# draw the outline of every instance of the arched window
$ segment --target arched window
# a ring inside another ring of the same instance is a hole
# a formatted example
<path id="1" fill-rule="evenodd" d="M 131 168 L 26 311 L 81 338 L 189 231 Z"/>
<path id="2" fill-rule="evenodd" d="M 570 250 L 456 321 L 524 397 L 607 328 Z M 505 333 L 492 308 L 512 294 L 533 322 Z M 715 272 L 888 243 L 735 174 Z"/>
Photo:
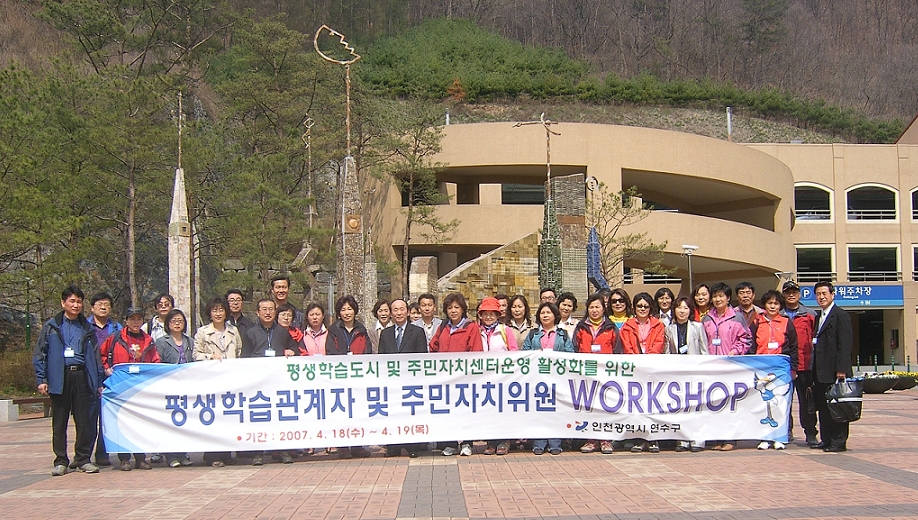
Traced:
<path id="1" fill-rule="evenodd" d="M 795 217 L 797 221 L 827 221 L 832 219 L 831 202 L 831 193 L 827 190 L 817 185 L 801 183 L 795 186 Z"/>
<path id="2" fill-rule="evenodd" d="M 878 185 L 864 185 L 847 190 L 846 196 L 847 220 L 897 220 L 897 196 L 896 192 L 886 187 Z"/>
<path id="3" fill-rule="evenodd" d="M 912 213 L 912 220 L 918 220 L 918 187 L 911 192 L 911 196 L 912 206 L 911 205 Z"/>

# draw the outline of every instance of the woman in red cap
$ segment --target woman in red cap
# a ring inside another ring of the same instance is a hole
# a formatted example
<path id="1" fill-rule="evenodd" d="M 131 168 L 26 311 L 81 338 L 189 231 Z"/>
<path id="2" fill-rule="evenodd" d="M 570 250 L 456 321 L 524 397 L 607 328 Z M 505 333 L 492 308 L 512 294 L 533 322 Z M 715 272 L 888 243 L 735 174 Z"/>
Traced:
<path id="1" fill-rule="evenodd" d="M 487 297 L 480 302 L 477 313 L 483 352 L 498 352 L 517 351 L 518 347 L 515 336 L 504 324 L 499 323 L 500 311 L 500 303 L 495 297 Z M 509 452 L 510 440 L 502 439 L 500 440 L 488 440 L 484 455 L 505 455 Z"/>

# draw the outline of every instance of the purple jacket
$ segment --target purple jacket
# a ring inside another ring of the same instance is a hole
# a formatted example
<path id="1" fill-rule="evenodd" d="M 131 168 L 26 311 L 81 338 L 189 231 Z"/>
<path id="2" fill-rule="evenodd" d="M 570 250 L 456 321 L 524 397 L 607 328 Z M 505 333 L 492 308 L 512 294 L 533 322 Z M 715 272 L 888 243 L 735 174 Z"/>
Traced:
<path id="1" fill-rule="evenodd" d="M 723 316 L 716 317 L 716 309 L 712 309 L 703 319 L 702 323 L 708 339 L 708 354 L 715 355 L 743 355 L 748 351 L 751 345 L 751 334 L 742 316 L 737 315 L 731 307 L 727 307 Z"/>

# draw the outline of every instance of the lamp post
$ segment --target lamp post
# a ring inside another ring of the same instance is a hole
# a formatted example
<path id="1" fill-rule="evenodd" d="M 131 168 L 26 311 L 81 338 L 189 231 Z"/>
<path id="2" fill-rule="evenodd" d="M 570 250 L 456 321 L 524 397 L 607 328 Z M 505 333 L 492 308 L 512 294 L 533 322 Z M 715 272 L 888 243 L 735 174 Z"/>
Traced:
<path id="1" fill-rule="evenodd" d="M 688 270 L 689 276 L 689 293 L 693 290 L 694 286 L 693 279 L 692 260 L 692 256 L 694 252 L 698 249 L 698 245 L 682 245 L 683 252 L 683 256 L 687 257 Z"/>

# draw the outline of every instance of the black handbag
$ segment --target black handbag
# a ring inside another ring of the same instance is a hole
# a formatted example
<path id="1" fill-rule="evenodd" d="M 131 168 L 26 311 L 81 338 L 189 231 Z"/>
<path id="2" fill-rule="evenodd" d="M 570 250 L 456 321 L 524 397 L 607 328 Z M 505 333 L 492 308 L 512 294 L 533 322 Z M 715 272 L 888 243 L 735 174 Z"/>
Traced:
<path id="1" fill-rule="evenodd" d="M 830 413 L 834 421 L 838 423 L 843 423 L 854 422 L 860 419 L 862 408 L 863 384 L 863 378 L 850 378 L 845 380 L 840 379 L 828 387 L 826 394 L 827 404 Z"/>

